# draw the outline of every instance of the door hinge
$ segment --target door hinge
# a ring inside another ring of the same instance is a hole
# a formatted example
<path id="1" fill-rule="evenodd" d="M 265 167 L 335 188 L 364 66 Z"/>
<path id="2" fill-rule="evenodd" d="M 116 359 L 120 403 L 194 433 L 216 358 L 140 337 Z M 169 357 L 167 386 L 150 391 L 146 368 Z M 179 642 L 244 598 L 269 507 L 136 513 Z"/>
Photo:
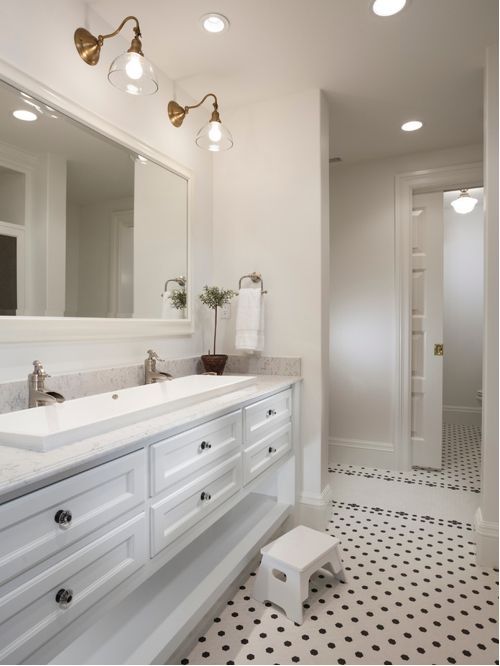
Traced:
<path id="1" fill-rule="evenodd" d="M 443 356 L 444 354 L 444 345 L 441 343 L 434 345 L 434 355 L 437 356 Z"/>

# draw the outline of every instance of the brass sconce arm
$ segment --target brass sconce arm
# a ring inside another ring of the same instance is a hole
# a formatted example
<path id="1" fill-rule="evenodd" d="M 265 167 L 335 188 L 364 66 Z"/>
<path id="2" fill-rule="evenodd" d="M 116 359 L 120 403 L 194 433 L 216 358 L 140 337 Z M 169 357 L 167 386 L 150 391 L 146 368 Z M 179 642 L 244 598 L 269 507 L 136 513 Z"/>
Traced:
<path id="1" fill-rule="evenodd" d="M 87 29 L 81 27 L 76 30 L 74 36 L 75 45 L 81 58 L 89 65 L 95 65 L 98 63 L 101 49 L 105 40 L 116 36 L 123 28 L 126 23 L 131 20 L 135 22 L 134 31 L 134 35 L 128 52 L 137 53 L 143 57 L 141 38 L 141 32 L 138 19 L 134 16 L 127 16 L 120 24 L 114 32 L 104 35 L 99 35 L 96 37 L 90 33 Z"/>
<path id="2" fill-rule="evenodd" d="M 130 49 L 127 51 L 131 52 L 135 52 L 143 55 L 142 50 L 142 45 L 140 39 L 141 35 L 142 37 L 138 19 L 134 16 L 128 16 L 121 22 L 119 26 L 114 32 L 104 35 L 99 35 L 97 38 L 99 45 L 102 47 L 104 40 L 115 36 L 120 33 L 126 23 L 131 20 L 135 22 L 134 30 L 135 36 L 132 41 Z"/>
<path id="3" fill-rule="evenodd" d="M 180 127 L 182 124 L 186 115 L 188 114 L 189 110 L 200 107 L 209 97 L 213 97 L 214 101 L 213 106 L 214 109 L 212 113 L 211 120 L 212 121 L 220 122 L 220 116 L 218 110 L 218 101 L 216 95 L 213 93 L 209 93 L 204 96 L 200 102 L 194 105 L 188 105 L 183 107 L 173 100 L 168 103 L 168 112 L 169 118 L 175 127 Z"/>

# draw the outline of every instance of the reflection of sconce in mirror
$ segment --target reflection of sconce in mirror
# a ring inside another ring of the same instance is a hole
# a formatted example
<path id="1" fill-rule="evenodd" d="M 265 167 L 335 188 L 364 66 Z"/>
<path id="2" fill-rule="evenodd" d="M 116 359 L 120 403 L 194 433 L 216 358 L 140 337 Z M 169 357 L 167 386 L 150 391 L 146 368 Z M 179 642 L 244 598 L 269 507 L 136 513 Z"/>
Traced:
<path id="1" fill-rule="evenodd" d="M 214 97 L 213 110 L 211 116 L 210 121 L 200 129 L 196 137 L 195 141 L 197 145 L 212 152 L 217 152 L 230 149 L 233 145 L 233 139 L 228 129 L 222 125 L 219 114 L 217 97 L 212 93 L 207 93 L 199 103 L 195 105 L 182 107 L 174 100 L 170 101 L 168 105 L 168 115 L 171 122 L 175 127 L 180 127 L 184 120 L 190 109 L 199 108 L 208 97 Z"/>
<path id="2" fill-rule="evenodd" d="M 130 20 L 135 21 L 134 34 L 130 47 L 127 52 L 122 54 L 113 60 L 108 73 L 108 80 L 119 89 L 132 95 L 146 95 L 155 93 L 158 89 L 158 85 L 153 67 L 145 57 L 142 51 L 141 33 L 138 19 L 133 16 L 127 16 L 115 31 L 106 35 L 93 36 L 89 31 L 81 27 L 74 32 L 74 42 L 80 57 L 88 64 L 93 66 L 98 63 L 104 40 L 116 36 L 122 29 L 126 22 Z"/>

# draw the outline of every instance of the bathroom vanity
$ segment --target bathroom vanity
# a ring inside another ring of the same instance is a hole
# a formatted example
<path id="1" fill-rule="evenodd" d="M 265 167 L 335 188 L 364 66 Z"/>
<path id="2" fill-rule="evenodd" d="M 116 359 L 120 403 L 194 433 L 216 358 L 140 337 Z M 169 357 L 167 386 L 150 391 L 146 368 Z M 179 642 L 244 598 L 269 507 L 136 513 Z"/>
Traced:
<path id="1" fill-rule="evenodd" d="M 198 402 L 163 413 L 148 414 L 137 421 L 45 451 L 33 451 L 11 446 L 0 447 L 0 663 L 166 663 L 266 542 L 291 513 L 295 502 L 300 379 L 268 376 L 221 395 L 202 395 Z"/>

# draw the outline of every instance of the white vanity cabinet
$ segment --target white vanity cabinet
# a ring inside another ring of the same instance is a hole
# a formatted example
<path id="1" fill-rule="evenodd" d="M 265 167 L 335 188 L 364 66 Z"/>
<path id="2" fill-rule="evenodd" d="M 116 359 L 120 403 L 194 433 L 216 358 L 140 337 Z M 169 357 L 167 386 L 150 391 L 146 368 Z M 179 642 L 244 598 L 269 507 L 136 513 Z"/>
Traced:
<path id="1" fill-rule="evenodd" d="M 219 596 L 291 512 L 295 489 L 294 388 L 285 389 L 239 405 L 193 426 L 160 433 L 129 453 L 0 505 L 0 663 L 147 663 L 167 659 Z M 136 614 L 144 615 L 144 641 L 135 636 L 133 645 L 123 629 Z M 155 623 L 159 623 L 154 640 L 147 633 Z M 273 480 L 273 474 L 280 476 L 278 485 Z"/>

